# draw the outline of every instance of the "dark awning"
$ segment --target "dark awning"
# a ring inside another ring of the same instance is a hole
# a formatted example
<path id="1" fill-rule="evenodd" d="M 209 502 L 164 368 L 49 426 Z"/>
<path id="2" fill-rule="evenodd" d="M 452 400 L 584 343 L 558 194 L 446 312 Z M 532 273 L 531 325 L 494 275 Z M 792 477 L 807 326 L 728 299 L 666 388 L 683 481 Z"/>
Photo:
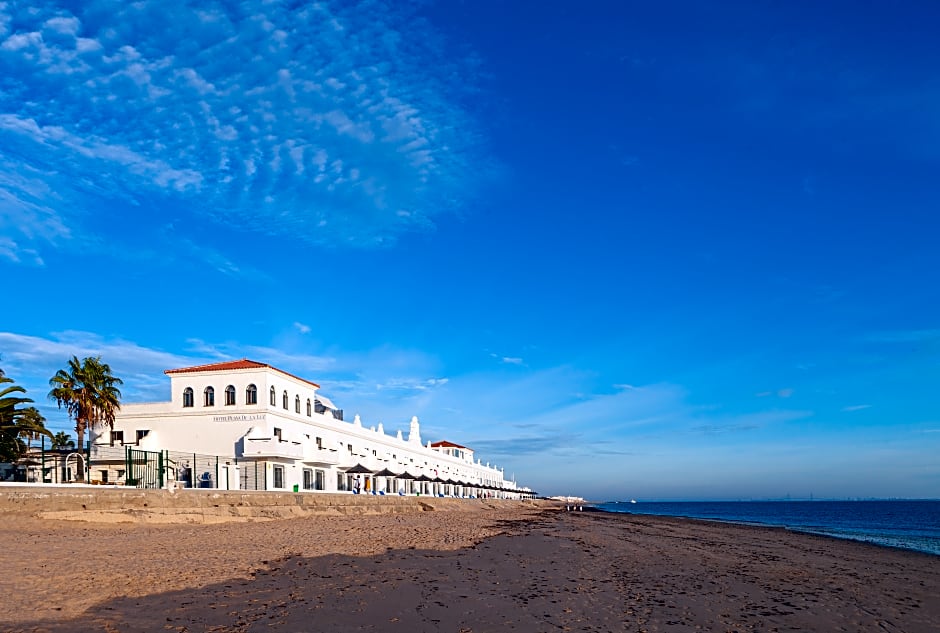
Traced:
<path id="1" fill-rule="evenodd" d="M 383 469 L 373 474 L 376 476 L 389 477 L 399 477 L 398 474 L 391 471 L 387 468 L 383 468 Z"/>
<path id="2" fill-rule="evenodd" d="M 403 479 L 415 479 L 417 478 L 406 471 L 405 472 L 399 475 L 397 475 L 398 478 Z"/>
<path id="3" fill-rule="evenodd" d="M 356 464 L 356 465 L 344 471 L 348 474 L 374 474 L 374 471 L 360 464 Z"/>

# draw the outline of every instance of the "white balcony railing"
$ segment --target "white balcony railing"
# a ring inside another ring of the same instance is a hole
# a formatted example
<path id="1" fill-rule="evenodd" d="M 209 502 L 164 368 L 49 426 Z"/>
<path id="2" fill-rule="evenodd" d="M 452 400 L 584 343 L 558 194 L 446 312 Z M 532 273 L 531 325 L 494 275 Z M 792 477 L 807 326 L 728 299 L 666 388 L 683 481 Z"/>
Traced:
<path id="1" fill-rule="evenodd" d="M 304 451 L 303 462 L 315 465 L 334 466 L 340 464 L 340 459 L 339 452 L 334 449 L 330 449 L 313 447 Z"/>
<path id="2" fill-rule="evenodd" d="M 303 459 L 303 447 L 299 442 L 283 441 L 276 438 L 269 438 L 257 439 L 245 438 L 243 456 L 246 457 L 276 457 L 298 459 Z"/>

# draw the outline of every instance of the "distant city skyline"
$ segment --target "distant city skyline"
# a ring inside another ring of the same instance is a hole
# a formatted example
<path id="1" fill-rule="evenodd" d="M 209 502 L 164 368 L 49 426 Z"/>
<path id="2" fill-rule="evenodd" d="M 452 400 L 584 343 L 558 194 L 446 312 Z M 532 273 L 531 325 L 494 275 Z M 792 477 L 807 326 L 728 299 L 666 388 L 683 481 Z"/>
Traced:
<path id="1" fill-rule="evenodd" d="M 122 379 L 125 402 L 168 399 L 167 369 L 248 357 L 314 381 L 341 409 L 393 434 L 417 414 L 424 439 L 459 442 L 542 494 L 594 499 L 940 498 L 940 249 L 940 189 L 940 61 L 934 33 L 940 9 L 924 2 L 895 7 L 843 2 L 633 3 L 349 3 L 63 2 L 0 3 L 0 266 L 9 298 L 0 325 L 0 367 L 32 397 L 54 431 L 74 429 L 47 397 L 49 378 L 73 356 L 101 355 Z"/>

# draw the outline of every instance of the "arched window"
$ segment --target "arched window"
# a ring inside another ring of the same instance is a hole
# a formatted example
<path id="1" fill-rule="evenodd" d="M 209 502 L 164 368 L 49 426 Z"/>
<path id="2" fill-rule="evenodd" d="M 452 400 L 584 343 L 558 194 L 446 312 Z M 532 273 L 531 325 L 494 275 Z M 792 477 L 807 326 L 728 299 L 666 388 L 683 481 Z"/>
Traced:
<path id="1" fill-rule="evenodd" d="M 283 409 L 287 410 L 288 408 L 288 404 L 289 400 L 288 396 L 288 392 L 286 390 L 283 392 L 282 403 Z"/>
<path id="2" fill-rule="evenodd" d="M 276 406 L 276 392 L 274 387 L 272 386 L 270 389 L 270 405 L 272 406 Z"/>
<path id="3" fill-rule="evenodd" d="M 251 405 L 257 404 L 257 387 L 253 384 L 249 384 L 246 390 L 246 404 Z"/>
<path id="4" fill-rule="evenodd" d="M 235 404 L 235 390 L 234 386 L 230 385 L 225 388 L 225 405 L 230 406 Z"/>
<path id="5" fill-rule="evenodd" d="M 214 405 L 214 388 L 210 386 L 205 388 L 204 393 L 204 406 L 209 407 Z"/>
<path id="6" fill-rule="evenodd" d="M 307 398 L 306 407 L 306 414 L 309 418 L 312 414 L 312 407 L 311 400 Z"/>
<path id="7" fill-rule="evenodd" d="M 194 393 L 192 388 L 188 387 L 183 390 L 183 407 L 194 407 Z"/>
<path id="8" fill-rule="evenodd" d="M 299 395 L 295 396 L 295 412 L 300 415 L 301 409 L 301 403 Z"/>

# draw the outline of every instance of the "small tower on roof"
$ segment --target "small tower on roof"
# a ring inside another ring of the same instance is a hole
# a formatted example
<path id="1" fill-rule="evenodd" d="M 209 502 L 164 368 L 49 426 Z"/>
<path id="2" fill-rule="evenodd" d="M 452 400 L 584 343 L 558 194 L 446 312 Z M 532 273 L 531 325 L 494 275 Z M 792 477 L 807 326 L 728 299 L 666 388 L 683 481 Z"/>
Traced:
<path id="1" fill-rule="evenodd" d="M 421 444 L 420 429 L 419 421 L 417 416 L 413 416 L 411 420 L 408 441 L 412 443 Z"/>

